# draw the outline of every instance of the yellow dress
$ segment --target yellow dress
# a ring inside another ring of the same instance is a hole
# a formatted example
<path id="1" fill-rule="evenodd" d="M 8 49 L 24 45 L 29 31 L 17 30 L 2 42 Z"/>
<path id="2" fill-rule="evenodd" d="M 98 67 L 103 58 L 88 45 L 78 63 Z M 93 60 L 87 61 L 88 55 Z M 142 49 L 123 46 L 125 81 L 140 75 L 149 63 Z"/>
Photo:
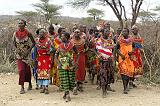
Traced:
<path id="1" fill-rule="evenodd" d="M 53 76 L 53 84 L 59 87 L 60 85 L 59 75 L 58 70 L 58 65 L 56 61 L 57 60 L 54 60 L 54 64 L 52 69 L 51 70 L 51 74 L 50 74 L 52 78 Z M 60 38 L 58 37 L 57 37 L 53 40 L 53 44 L 56 50 L 57 50 L 61 42 Z"/>

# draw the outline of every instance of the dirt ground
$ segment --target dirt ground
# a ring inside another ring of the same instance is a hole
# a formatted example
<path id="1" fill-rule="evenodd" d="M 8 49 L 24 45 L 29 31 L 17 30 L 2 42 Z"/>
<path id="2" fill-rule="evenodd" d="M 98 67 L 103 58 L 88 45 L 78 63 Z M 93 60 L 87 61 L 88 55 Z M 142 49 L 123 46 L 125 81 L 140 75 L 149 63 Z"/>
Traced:
<path id="1" fill-rule="evenodd" d="M 101 92 L 100 90 L 96 90 L 96 85 L 91 85 L 89 82 L 83 86 L 85 91 L 83 93 L 79 93 L 79 95 L 75 96 L 71 94 L 72 101 L 68 103 L 65 102 L 62 98 L 63 92 L 58 92 L 58 88 L 54 86 L 50 86 L 49 88 L 50 94 L 48 95 L 38 93 L 41 91 L 34 89 L 35 87 L 33 83 L 33 91 L 28 91 L 24 94 L 23 95 L 19 94 L 20 87 L 17 82 L 18 82 L 18 75 L 16 74 L 6 74 L 8 75 L 1 74 L 0 77 L 0 106 L 90 106 L 88 105 L 97 106 L 146 106 L 160 106 L 160 89 L 157 87 L 153 87 L 139 84 L 137 89 L 133 89 L 131 90 L 128 95 L 122 94 L 122 84 L 120 81 L 116 82 L 112 87 L 117 91 L 115 93 L 111 92 L 108 92 L 108 94 L 106 98 L 102 98 Z M 27 89 L 27 85 L 26 83 L 26 87 Z"/>

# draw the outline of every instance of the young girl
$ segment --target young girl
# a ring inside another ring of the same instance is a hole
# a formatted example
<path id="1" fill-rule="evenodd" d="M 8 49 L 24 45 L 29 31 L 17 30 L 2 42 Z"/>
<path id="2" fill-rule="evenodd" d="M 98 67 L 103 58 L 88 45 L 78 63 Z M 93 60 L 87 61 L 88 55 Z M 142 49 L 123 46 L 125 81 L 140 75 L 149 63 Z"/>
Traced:
<path id="1" fill-rule="evenodd" d="M 63 33 L 61 37 L 62 39 L 62 43 L 60 44 L 58 49 L 56 53 L 56 58 L 58 62 L 58 68 L 61 85 L 61 89 L 64 90 L 64 94 L 63 99 L 67 100 L 66 101 L 66 102 L 71 101 L 70 95 L 69 91 L 74 89 L 75 85 L 75 73 L 74 64 L 73 57 L 73 53 L 77 53 L 75 48 L 73 44 L 69 41 L 70 37 L 70 34 L 68 33 Z"/>

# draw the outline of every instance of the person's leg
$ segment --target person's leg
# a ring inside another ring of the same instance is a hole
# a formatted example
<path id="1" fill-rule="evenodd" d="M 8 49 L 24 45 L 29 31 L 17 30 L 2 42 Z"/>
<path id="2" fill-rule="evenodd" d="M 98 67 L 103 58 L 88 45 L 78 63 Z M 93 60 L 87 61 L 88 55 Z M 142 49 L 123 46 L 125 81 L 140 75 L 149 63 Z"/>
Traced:
<path id="1" fill-rule="evenodd" d="M 38 77 L 36 73 L 35 79 L 36 77 L 35 81 L 36 79 L 36 90 L 40 89 L 39 88 L 38 81 L 37 83 Z"/>
<path id="2" fill-rule="evenodd" d="M 130 78 L 129 87 L 133 88 L 137 88 L 137 87 L 134 83 L 135 78 L 133 77 Z"/>
<path id="3" fill-rule="evenodd" d="M 73 95 L 78 95 L 78 83 L 76 81 L 75 86 L 73 90 Z"/>
<path id="4" fill-rule="evenodd" d="M 32 85 L 31 81 L 29 81 L 28 90 L 32 90 Z"/>
<path id="5" fill-rule="evenodd" d="M 28 89 L 26 90 L 32 90 L 31 76 L 31 71 L 30 66 L 26 63 L 24 63 L 25 71 L 25 82 L 28 82 Z"/>
<path id="6" fill-rule="evenodd" d="M 37 83 L 40 87 L 41 85 L 41 89 L 40 93 L 45 93 L 45 86 L 43 84 L 43 80 L 39 79 L 38 81 L 37 79 Z"/>
<path id="7" fill-rule="evenodd" d="M 40 92 L 41 93 L 45 93 L 45 87 L 46 86 L 42 85 L 41 84 L 42 88 Z"/>
<path id="8" fill-rule="evenodd" d="M 121 76 L 123 83 L 124 91 L 123 92 L 124 94 L 128 94 L 127 89 L 127 79 L 126 75 L 121 74 Z"/>
<path id="9" fill-rule="evenodd" d="M 49 94 L 48 85 L 45 85 L 45 94 Z M 49 84 L 49 81 L 48 82 Z"/>
<path id="10" fill-rule="evenodd" d="M 24 94 L 25 93 L 24 86 L 25 85 L 21 85 L 21 87 L 20 94 Z"/>
<path id="11" fill-rule="evenodd" d="M 77 89 L 81 92 L 85 91 L 83 89 L 83 83 L 81 82 L 79 82 L 79 89 Z"/>
<path id="12" fill-rule="evenodd" d="M 72 101 L 71 100 L 69 91 L 65 91 L 63 98 L 64 98 L 66 102 Z"/>
<path id="13" fill-rule="evenodd" d="M 107 93 L 107 85 L 102 85 L 102 97 L 105 98 Z"/>
<path id="14" fill-rule="evenodd" d="M 24 94 L 25 92 L 24 88 L 25 76 L 25 72 L 24 68 L 25 70 L 24 62 L 23 64 L 22 60 L 17 60 L 17 63 L 19 75 L 19 85 L 21 85 L 21 87 L 20 94 Z"/>

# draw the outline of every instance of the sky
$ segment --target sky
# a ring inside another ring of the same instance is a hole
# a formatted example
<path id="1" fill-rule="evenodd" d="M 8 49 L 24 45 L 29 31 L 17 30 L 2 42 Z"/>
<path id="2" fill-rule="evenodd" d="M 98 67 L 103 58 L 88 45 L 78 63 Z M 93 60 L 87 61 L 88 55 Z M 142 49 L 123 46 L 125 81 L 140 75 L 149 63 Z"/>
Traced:
<path id="1" fill-rule="evenodd" d="M 95 2 L 91 3 L 87 9 L 79 9 L 77 10 L 70 7 L 66 4 L 68 0 L 50 0 L 50 3 L 58 5 L 62 5 L 63 7 L 60 11 L 60 12 L 62 16 L 78 17 L 82 18 L 80 17 L 86 17 L 88 16 L 86 12 L 88 8 L 89 9 L 92 8 L 96 8 L 104 11 L 105 13 L 104 19 L 111 20 L 117 20 L 116 17 L 113 12 L 111 8 L 109 7 L 104 6 L 100 5 L 96 5 L 98 4 Z M 35 11 L 35 9 L 32 5 L 33 3 L 37 3 L 40 1 L 38 0 L 0 0 L 0 15 L 14 15 L 16 14 L 15 11 L 19 11 L 23 10 L 24 11 Z M 147 10 L 147 8 L 151 9 L 155 7 L 155 6 L 159 4 L 160 6 L 160 0 L 144 0 L 144 2 L 141 9 L 146 10 Z M 131 16 L 131 12 L 130 3 L 129 1 L 131 0 L 121 0 L 125 6 L 126 7 L 126 11 L 128 16 Z"/>

